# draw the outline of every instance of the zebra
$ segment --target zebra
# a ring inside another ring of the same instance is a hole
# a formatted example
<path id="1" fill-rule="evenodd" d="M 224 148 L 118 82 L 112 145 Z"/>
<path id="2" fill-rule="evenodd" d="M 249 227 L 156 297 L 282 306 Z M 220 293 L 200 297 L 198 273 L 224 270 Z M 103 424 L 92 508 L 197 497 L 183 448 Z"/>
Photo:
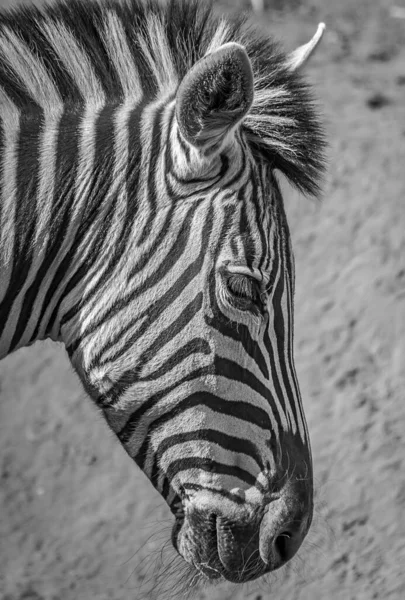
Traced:
<path id="1" fill-rule="evenodd" d="M 244 16 L 224 17 L 199 0 L 142 1 L 138 0 L 58 0 L 53 5 L 15 9 L 0 15 L 0 249 L 0 357 L 45 338 L 64 343 L 67 354 L 85 389 L 124 448 L 168 504 L 173 515 L 172 544 L 199 578 L 243 583 L 279 568 L 294 556 L 310 528 L 313 511 L 313 475 L 310 445 L 293 358 L 294 262 L 278 172 L 305 195 L 319 196 L 324 168 L 325 136 L 311 92 L 300 71 L 322 38 L 323 23 L 310 42 L 288 54 Z"/>

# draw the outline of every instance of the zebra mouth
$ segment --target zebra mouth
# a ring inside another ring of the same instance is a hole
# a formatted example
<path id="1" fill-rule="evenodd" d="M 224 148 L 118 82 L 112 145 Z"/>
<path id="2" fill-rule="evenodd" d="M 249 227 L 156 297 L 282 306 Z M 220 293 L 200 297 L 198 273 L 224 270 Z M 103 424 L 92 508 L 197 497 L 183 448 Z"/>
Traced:
<path id="1" fill-rule="evenodd" d="M 267 571 L 267 567 L 260 558 L 258 550 L 258 533 L 253 535 L 251 528 L 238 527 L 234 524 L 226 523 L 223 519 L 212 514 L 207 517 L 204 522 L 200 520 L 196 523 L 192 515 L 189 519 L 183 515 L 179 515 L 175 522 L 172 532 L 172 543 L 177 552 L 202 575 L 207 579 L 213 581 L 221 578 L 234 583 L 239 583 L 249 581 L 261 576 Z M 235 534 L 236 529 L 241 535 Z M 244 543 L 240 540 L 244 537 Z"/>
<path id="2" fill-rule="evenodd" d="M 218 579 L 224 575 L 224 568 L 220 561 L 217 548 L 217 518 L 214 514 L 208 519 L 209 523 L 206 531 L 196 534 L 189 524 L 183 513 L 177 515 L 172 531 L 172 544 L 176 551 L 190 564 L 207 579 L 212 580 Z"/>

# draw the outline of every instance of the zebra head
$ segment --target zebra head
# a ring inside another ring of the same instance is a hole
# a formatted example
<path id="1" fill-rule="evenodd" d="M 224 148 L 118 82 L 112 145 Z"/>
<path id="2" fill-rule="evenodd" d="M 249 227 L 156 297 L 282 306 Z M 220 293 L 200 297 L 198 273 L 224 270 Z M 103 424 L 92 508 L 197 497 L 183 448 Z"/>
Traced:
<path id="1" fill-rule="evenodd" d="M 286 58 L 268 41 L 246 34 L 236 36 L 219 21 L 203 51 L 178 48 L 195 59 L 177 63 L 166 29 L 154 14 L 147 42 L 138 44 L 143 53 L 142 67 L 128 60 L 118 75 L 130 87 L 135 80 L 147 86 L 145 74 L 164 82 L 152 100 L 145 96 L 98 112 L 96 130 L 101 131 L 103 123 L 114 123 L 114 142 L 99 135 L 98 160 L 110 168 L 109 183 L 96 187 L 111 198 L 110 211 L 105 213 L 103 245 L 92 262 L 94 277 L 90 272 L 73 310 L 65 311 L 60 329 L 73 363 L 121 443 L 169 505 L 175 518 L 172 543 L 185 560 L 210 579 L 223 577 L 236 583 L 250 580 L 283 566 L 298 550 L 310 526 L 313 508 L 313 478 L 310 446 L 293 359 L 293 315 L 294 269 L 289 232 L 275 169 L 282 171 L 303 192 L 315 193 L 322 164 L 323 139 L 309 95 L 298 71 L 319 41 L 322 27 L 310 43 Z M 115 61 L 126 51 L 113 39 L 123 26 L 115 17 L 110 19 L 110 49 Z M 129 68 L 140 70 L 130 81 Z M 82 125 L 83 140 L 89 129 Z M 175 89 L 167 85 L 177 79 Z"/>

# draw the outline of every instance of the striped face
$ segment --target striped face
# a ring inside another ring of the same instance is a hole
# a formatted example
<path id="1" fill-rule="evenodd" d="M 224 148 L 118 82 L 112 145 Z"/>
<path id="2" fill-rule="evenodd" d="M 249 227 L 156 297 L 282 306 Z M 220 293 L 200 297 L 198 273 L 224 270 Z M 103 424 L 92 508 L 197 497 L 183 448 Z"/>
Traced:
<path id="1" fill-rule="evenodd" d="M 121 297 L 106 309 L 95 307 L 99 317 L 97 329 L 84 330 L 74 361 L 83 361 L 78 369 L 124 447 L 168 503 L 176 518 L 173 541 L 182 556 L 211 578 L 221 575 L 233 581 L 248 580 L 281 565 L 295 553 L 310 524 L 312 505 L 312 471 L 308 437 L 293 362 L 293 267 L 288 230 L 276 181 L 268 167 L 254 160 L 241 142 L 238 154 L 233 149 L 232 160 L 225 149 L 217 161 L 215 172 L 206 177 L 204 193 L 190 191 L 186 200 L 156 212 L 153 228 L 160 232 L 151 245 L 150 238 L 131 260 Z"/>
<path id="2" fill-rule="evenodd" d="M 274 169 L 279 168 L 302 190 L 314 192 L 321 163 L 321 135 L 303 83 L 291 73 L 305 61 L 320 37 L 287 58 L 276 53 L 272 45 L 244 30 L 240 22 L 229 26 L 198 8 L 203 3 L 170 1 L 167 8 L 141 3 L 72 3 L 72 7 L 61 3 L 53 9 L 0 19 L 0 156 L 1 160 L 0 247 L 0 274 L 4 289 L 0 291 L 0 355 L 47 337 L 62 341 L 84 385 L 124 447 L 166 501 L 176 518 L 171 541 L 180 554 L 204 576 L 243 583 L 281 566 L 295 554 L 307 532 L 312 518 L 312 468 L 310 447 L 293 360 L 293 311 L 294 271 L 289 232 Z"/>
<path id="3" fill-rule="evenodd" d="M 229 45 L 205 61 L 201 69 L 230 69 L 238 98 L 215 99 L 218 116 L 209 119 L 208 130 L 196 136 L 199 127 L 205 127 L 197 105 L 191 113 L 189 103 L 199 96 L 200 72 L 192 70 L 175 97 L 146 108 L 141 118 L 145 165 L 142 184 L 133 199 L 141 205 L 133 232 L 133 244 L 104 290 L 115 290 L 109 299 L 100 294 L 79 316 L 80 336 L 67 347 L 87 389 L 101 407 L 122 444 L 166 500 L 176 518 L 172 541 L 183 557 L 210 578 L 223 576 L 232 581 L 246 581 L 282 565 L 296 552 L 310 525 L 312 508 L 312 475 L 310 450 L 293 360 L 293 298 L 294 276 L 289 234 L 277 181 L 266 159 L 254 154 L 238 124 L 251 103 L 249 62 L 240 46 Z M 239 109 L 236 117 L 230 99 Z M 226 118 L 232 110 L 232 123 Z"/>

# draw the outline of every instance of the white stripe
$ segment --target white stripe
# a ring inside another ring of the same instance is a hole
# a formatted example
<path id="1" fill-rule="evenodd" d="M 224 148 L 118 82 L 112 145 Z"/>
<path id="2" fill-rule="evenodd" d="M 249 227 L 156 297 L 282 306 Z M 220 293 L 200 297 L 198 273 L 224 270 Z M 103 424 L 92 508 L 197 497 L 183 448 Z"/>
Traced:
<path id="1" fill-rule="evenodd" d="M 79 133 L 77 170 L 76 171 L 74 195 L 68 227 L 62 244 L 55 259 L 55 264 L 63 257 L 70 248 L 82 220 L 82 215 L 86 208 L 86 200 L 94 176 L 96 125 L 99 114 L 103 107 L 100 103 L 94 104 L 91 98 L 86 106 L 78 128 Z M 71 265 L 71 273 L 75 272 L 85 260 L 91 245 L 88 239 L 95 235 L 95 231 L 97 227 L 97 222 L 93 223 L 80 247 L 76 248 L 76 253 Z M 59 308 L 59 312 L 56 318 L 56 324 L 66 308 L 72 306 L 77 300 L 77 291 L 75 287 L 69 295 L 65 297 Z M 52 301 L 51 305 L 47 311 L 48 315 L 57 303 L 66 285 L 66 278 L 64 278 L 59 287 L 55 292 Z M 64 328 L 65 342 L 67 346 L 71 343 L 75 333 L 66 326 Z M 59 332 L 51 331 L 51 338 L 55 339 Z M 66 273 L 67 278 L 70 273 Z"/>
<path id="2" fill-rule="evenodd" d="M 113 216 L 114 222 L 111 227 L 111 234 L 106 241 L 98 265 L 94 265 L 94 275 L 85 285 L 84 298 L 104 277 L 104 268 L 107 259 L 114 251 L 125 227 L 128 201 L 127 186 L 127 172 L 129 157 L 129 146 L 130 142 L 128 128 L 131 112 L 136 106 L 135 102 L 129 101 L 119 108 L 115 115 L 114 156 L 114 168 L 111 187 L 105 200 L 106 205 L 118 195 L 116 209 Z M 93 300 L 86 303 L 85 310 L 82 314 L 82 326 L 84 330 L 99 318 L 100 314 L 108 309 L 115 297 L 110 290 L 118 289 L 126 277 L 125 273 L 129 271 L 131 264 L 125 257 L 119 266 L 117 265 L 114 272 L 101 288 Z M 90 362 L 95 353 L 99 351 L 99 336 L 94 336 L 93 341 L 85 345 L 84 353 L 84 360 Z M 116 331 L 116 321 L 105 324 L 99 334 L 107 341 Z"/>
<path id="3" fill-rule="evenodd" d="M 111 234 L 105 241 L 102 256 L 100 256 L 99 264 L 94 267 L 94 275 L 85 286 L 84 297 L 104 278 L 104 266 L 106 262 L 105 258 L 113 253 L 125 227 L 128 198 L 127 189 L 127 172 L 129 157 L 129 133 L 128 129 L 131 112 L 136 106 L 136 102 L 130 100 L 116 110 L 114 119 L 115 123 L 114 142 L 114 168 L 111 187 L 105 200 L 106 205 L 117 196 L 117 202 L 113 217 L 114 223 L 111 227 Z M 111 291 L 115 285 L 119 286 L 125 271 L 129 270 L 131 262 L 125 260 L 124 264 L 117 268 L 108 281 L 105 282 L 105 286 L 100 288 L 96 298 L 86 303 L 86 308 L 82 315 L 83 324 L 94 322 L 98 317 L 111 303 L 112 298 Z"/>
<path id="4" fill-rule="evenodd" d="M 28 46 L 12 31 L 5 27 L 0 30 L 0 59 L 13 71 L 20 81 L 24 88 L 35 102 L 42 107 L 46 113 L 60 110 L 62 101 L 56 88 L 53 82 L 40 59 L 32 54 Z"/>
<path id="5" fill-rule="evenodd" d="M 3 142 L 4 149 L 0 158 L 2 162 L 1 167 L 1 183 L 2 207 L 0 229 L 0 258 L 1 262 L 0 266 L 6 271 L 12 267 L 11 261 L 14 247 L 17 180 L 17 164 L 18 160 L 17 153 L 18 140 L 20 131 L 20 112 L 4 91 L 0 86 L 0 97 L 1 123 L 4 137 Z M 0 295 L 6 291 L 8 283 L 3 277 L 0 288 Z"/>
<path id="6" fill-rule="evenodd" d="M 39 162 L 39 181 L 37 201 L 37 208 L 38 222 L 35 233 L 34 245 L 37 249 L 37 254 L 39 254 L 40 250 L 46 243 L 49 238 L 50 230 L 50 221 L 56 182 L 55 181 L 55 170 L 56 166 L 58 137 L 60 120 L 63 112 L 62 106 L 55 108 L 55 114 L 45 117 L 44 128 L 42 134 Z"/>
<path id="7" fill-rule="evenodd" d="M 179 443 L 166 449 L 161 458 L 161 465 L 164 470 L 175 460 L 184 456 L 185 443 L 190 452 L 189 456 L 201 457 L 207 455 L 222 463 L 243 468 L 254 476 L 258 476 L 260 472 L 260 467 L 252 457 L 244 452 L 247 426 L 252 436 L 257 436 L 258 440 L 264 431 L 254 425 L 238 418 L 215 412 L 207 408 L 198 412 L 195 407 L 184 411 L 172 418 L 170 422 L 160 428 L 149 436 L 150 446 L 144 468 L 145 475 L 151 477 L 154 458 L 154 453 L 158 451 L 160 445 L 167 437 L 176 432 L 198 432 L 209 424 L 209 428 L 214 430 L 220 434 L 227 434 L 239 439 L 240 452 L 235 452 L 204 440 L 195 440 Z"/>
<path id="8" fill-rule="evenodd" d="M 175 67 L 164 26 L 160 20 L 155 14 L 148 16 L 145 28 L 147 32 L 144 36 L 140 35 L 138 41 L 149 67 L 154 75 L 159 91 L 163 93 L 172 91 L 176 87 L 178 80 L 178 76 Z"/>
<path id="9" fill-rule="evenodd" d="M 83 49 L 79 45 L 78 41 L 63 23 L 41 22 L 42 31 L 57 55 L 62 62 L 77 86 L 84 100 L 89 101 L 91 99 L 98 105 L 103 105 L 105 102 L 105 95 L 101 84 L 94 71 L 90 60 Z"/>
<path id="10" fill-rule="evenodd" d="M 122 23 L 115 12 L 111 11 L 107 11 L 105 18 L 105 28 L 104 43 L 110 58 L 118 75 L 124 94 L 125 98 L 131 98 L 135 101 L 140 101 L 142 97 L 142 87 L 137 67 L 134 62 L 132 56 L 131 51 L 128 45 L 125 31 Z"/>
<path id="11" fill-rule="evenodd" d="M 83 199 L 87 197 L 89 189 L 93 179 L 96 154 L 96 124 L 100 113 L 103 107 L 102 104 L 96 107 L 89 102 L 86 106 L 79 128 L 80 136 L 78 151 L 78 165 L 76 174 L 75 189 L 75 195 L 72 208 L 73 212 L 71 222 L 76 223 L 78 214 L 85 209 Z"/>
<path id="12" fill-rule="evenodd" d="M 208 46 L 206 51 L 206 55 L 211 53 L 215 51 L 225 43 L 229 37 L 229 26 L 225 19 L 226 18 L 222 18 L 218 25 L 218 26 Z"/>

